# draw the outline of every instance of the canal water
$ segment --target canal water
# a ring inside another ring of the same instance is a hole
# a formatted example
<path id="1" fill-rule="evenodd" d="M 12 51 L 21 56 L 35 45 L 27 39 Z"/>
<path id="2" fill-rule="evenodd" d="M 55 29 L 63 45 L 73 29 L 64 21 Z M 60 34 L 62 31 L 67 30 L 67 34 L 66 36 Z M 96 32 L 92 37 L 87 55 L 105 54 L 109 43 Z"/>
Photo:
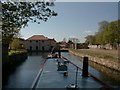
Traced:
<path id="1" fill-rule="evenodd" d="M 116 71 L 110 69 L 100 65 L 93 62 L 90 62 L 89 60 L 89 72 L 101 80 L 109 84 L 110 84 L 115 87 L 119 87 L 120 89 L 120 72 Z M 82 58 L 75 56 L 69 53 L 62 53 L 63 56 L 67 58 L 71 61 L 75 63 L 77 65 L 82 68 Z"/>
<path id="2" fill-rule="evenodd" d="M 2 88 L 29 88 L 31 87 L 34 80 L 38 73 L 38 72 L 43 64 L 45 60 L 46 56 L 47 58 L 47 53 L 29 53 L 29 55 L 26 61 L 24 62 L 19 66 L 18 66 L 14 72 L 12 72 L 8 79 L 7 84 Z"/>
<path id="3" fill-rule="evenodd" d="M 43 64 L 46 59 L 48 53 L 30 53 L 26 61 L 21 64 L 21 65 L 17 67 L 15 71 L 11 73 L 8 79 L 6 85 L 2 88 L 30 88 L 32 85 L 34 80 Z M 115 72 L 112 70 L 105 68 L 94 63 L 91 63 L 90 61 L 89 72 L 91 73 L 103 81 L 108 83 L 111 84 L 116 87 L 120 86 L 120 80 L 119 78 L 120 74 L 116 72 Z M 64 52 L 66 53 L 62 53 L 62 55 L 77 65 L 82 68 L 82 63 L 81 58 L 75 56 L 70 54 L 71 53 Z"/>

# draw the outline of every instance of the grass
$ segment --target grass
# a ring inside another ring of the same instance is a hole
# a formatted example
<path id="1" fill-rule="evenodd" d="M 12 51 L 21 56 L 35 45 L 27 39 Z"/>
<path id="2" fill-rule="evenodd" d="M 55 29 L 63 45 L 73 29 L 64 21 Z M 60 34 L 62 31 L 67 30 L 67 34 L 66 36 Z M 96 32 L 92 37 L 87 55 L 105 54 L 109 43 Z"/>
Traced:
<path id="1" fill-rule="evenodd" d="M 24 53 L 28 51 L 24 49 L 20 49 L 18 50 L 10 50 L 8 54 L 9 54 L 9 57 L 11 55 Z"/>
<path id="2" fill-rule="evenodd" d="M 72 51 L 77 52 L 82 54 L 89 55 L 95 57 L 97 57 L 105 59 L 117 61 L 118 59 L 118 51 L 116 50 L 110 50 L 96 49 L 83 49 L 73 50 L 72 48 Z"/>

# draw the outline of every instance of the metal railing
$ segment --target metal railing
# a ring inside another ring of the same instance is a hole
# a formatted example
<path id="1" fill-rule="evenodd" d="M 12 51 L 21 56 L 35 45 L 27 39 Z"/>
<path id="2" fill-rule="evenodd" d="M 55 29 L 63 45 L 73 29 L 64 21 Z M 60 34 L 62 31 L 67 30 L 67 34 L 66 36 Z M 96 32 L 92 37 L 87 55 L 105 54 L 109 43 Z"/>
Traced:
<path id="1" fill-rule="evenodd" d="M 88 76 L 92 77 L 94 80 L 102 84 L 102 86 L 103 84 L 105 88 L 114 88 L 112 86 L 108 84 L 96 77 L 92 74 L 89 72 L 88 71 Z M 75 66 L 77 70 L 76 71 L 78 71 L 78 69 L 83 70 L 83 69 L 78 66 L 63 56 L 60 57 L 64 60 L 68 60 L 71 64 Z M 78 72 L 76 72 L 76 73 L 77 73 Z M 76 75 L 76 77 L 77 77 L 77 76 Z"/>

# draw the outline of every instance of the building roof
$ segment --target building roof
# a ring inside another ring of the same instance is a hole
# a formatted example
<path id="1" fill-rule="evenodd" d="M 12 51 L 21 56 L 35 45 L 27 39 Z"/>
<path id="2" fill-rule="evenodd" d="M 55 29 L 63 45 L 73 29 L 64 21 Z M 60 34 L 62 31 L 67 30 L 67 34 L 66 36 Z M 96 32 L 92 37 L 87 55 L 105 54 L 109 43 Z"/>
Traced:
<path id="1" fill-rule="evenodd" d="M 55 42 L 57 41 L 53 38 L 54 39 L 48 39 L 51 41 Z"/>
<path id="2" fill-rule="evenodd" d="M 28 40 L 48 40 L 50 38 L 48 38 L 43 35 L 33 35 L 33 36 L 27 39 Z"/>

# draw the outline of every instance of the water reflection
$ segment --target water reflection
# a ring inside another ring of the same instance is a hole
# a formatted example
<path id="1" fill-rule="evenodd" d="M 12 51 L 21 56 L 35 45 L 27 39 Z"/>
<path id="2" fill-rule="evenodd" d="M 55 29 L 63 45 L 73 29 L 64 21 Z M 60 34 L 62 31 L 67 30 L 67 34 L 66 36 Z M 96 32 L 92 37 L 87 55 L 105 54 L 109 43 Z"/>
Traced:
<path id="1" fill-rule="evenodd" d="M 120 77 L 119 79 L 120 75 L 120 72 L 110 69 L 106 67 L 100 65 L 93 62 L 90 62 L 89 60 L 89 65 L 96 69 L 102 73 L 100 76 L 100 80 L 101 79 L 113 85 L 120 85 Z"/>
<path id="2" fill-rule="evenodd" d="M 33 53 L 29 53 L 28 56 L 28 57 L 25 62 L 24 62 L 20 65 L 17 67 L 16 67 L 15 71 L 11 73 L 8 77 L 6 81 L 6 84 L 2 87 L 5 88 L 30 88 L 34 80 L 42 66 L 46 59 L 48 53 L 44 53 L 40 52 L 41 53 L 37 52 L 38 53 L 34 52 Z"/>
<path id="3" fill-rule="evenodd" d="M 41 56 L 46 59 L 48 54 L 48 52 L 30 52 L 29 51 L 28 56 Z"/>
<path id="4" fill-rule="evenodd" d="M 120 77 L 119 79 L 120 75 L 120 72 L 107 68 L 101 65 L 97 64 L 93 62 L 90 62 L 89 60 L 89 72 L 93 74 L 93 75 L 97 77 L 101 80 L 114 86 L 120 86 Z M 63 53 L 64 56 L 70 60 L 72 60 L 72 62 L 73 62 L 80 67 L 82 66 L 82 59 L 84 59 L 77 56 L 75 56 L 69 53 Z"/>
<path id="5" fill-rule="evenodd" d="M 29 53 L 28 55 L 28 59 L 24 62 L 23 63 L 23 64 L 16 68 L 15 72 L 14 72 L 10 75 L 8 79 L 8 84 L 4 87 L 9 88 L 19 88 L 24 87 L 22 88 L 27 88 L 31 87 L 33 80 L 34 82 L 35 77 L 37 74 L 41 66 L 43 65 L 44 61 L 46 58 L 48 54 L 49 53 L 37 52 L 32 52 L 34 53 Z M 103 81 L 107 82 L 113 85 L 118 86 L 120 85 L 120 77 L 119 79 L 120 73 L 115 71 L 102 66 L 92 62 L 89 62 L 89 65 L 97 70 L 94 70 L 90 68 L 91 72 L 91 73 L 95 73 L 99 72 L 98 74 L 98 78 L 102 80 Z M 82 66 L 82 59 L 78 58 L 77 57 L 72 55 L 68 53 L 61 53 L 70 60 L 75 62 L 75 64 L 79 65 L 77 66 Z M 85 83 L 84 81 L 83 85 Z"/>

